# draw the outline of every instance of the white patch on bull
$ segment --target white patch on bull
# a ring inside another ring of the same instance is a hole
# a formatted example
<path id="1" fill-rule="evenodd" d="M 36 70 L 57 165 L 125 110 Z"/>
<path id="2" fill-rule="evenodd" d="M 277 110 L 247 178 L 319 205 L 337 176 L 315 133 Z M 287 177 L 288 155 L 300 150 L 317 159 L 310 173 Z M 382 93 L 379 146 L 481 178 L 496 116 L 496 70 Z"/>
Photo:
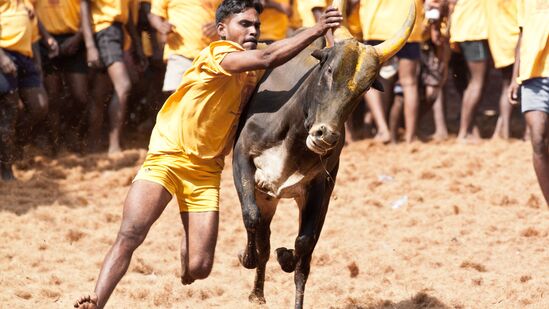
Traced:
<path id="1" fill-rule="evenodd" d="M 291 166 L 289 160 L 289 153 L 284 142 L 273 147 L 266 149 L 258 156 L 253 159 L 254 165 L 256 166 L 255 179 L 256 188 L 261 191 L 275 198 L 286 198 L 295 197 L 302 189 L 299 183 L 303 180 L 305 176 Z"/>

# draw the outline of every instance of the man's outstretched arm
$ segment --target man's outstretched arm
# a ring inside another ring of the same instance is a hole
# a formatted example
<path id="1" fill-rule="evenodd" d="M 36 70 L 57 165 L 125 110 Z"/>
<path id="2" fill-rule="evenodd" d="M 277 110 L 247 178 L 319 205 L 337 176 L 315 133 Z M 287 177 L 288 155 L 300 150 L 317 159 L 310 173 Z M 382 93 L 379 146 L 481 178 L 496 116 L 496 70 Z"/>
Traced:
<path id="1" fill-rule="evenodd" d="M 230 53 L 226 55 L 221 64 L 222 68 L 231 73 L 236 73 L 248 71 L 273 68 L 280 65 L 290 60 L 315 40 L 319 37 L 325 35 L 328 30 L 338 28 L 343 19 L 341 13 L 335 8 L 328 8 L 321 17 L 319 21 L 316 25 L 301 32 L 293 37 L 278 41 L 261 50 L 250 50 Z"/>

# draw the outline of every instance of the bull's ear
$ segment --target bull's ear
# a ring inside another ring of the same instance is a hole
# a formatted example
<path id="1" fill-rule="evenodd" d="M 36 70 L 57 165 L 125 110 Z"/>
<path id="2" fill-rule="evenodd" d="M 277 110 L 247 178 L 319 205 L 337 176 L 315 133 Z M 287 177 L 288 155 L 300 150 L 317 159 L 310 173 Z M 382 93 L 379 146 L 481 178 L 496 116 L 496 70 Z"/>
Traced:
<path id="1" fill-rule="evenodd" d="M 318 49 L 312 52 L 311 55 L 317 59 L 321 62 L 325 61 L 327 58 L 328 52 L 328 48 L 324 48 L 322 49 Z"/>
<path id="2" fill-rule="evenodd" d="M 377 79 L 375 79 L 371 86 L 371 88 L 375 89 L 379 91 L 384 92 L 384 89 L 382 83 Z"/>

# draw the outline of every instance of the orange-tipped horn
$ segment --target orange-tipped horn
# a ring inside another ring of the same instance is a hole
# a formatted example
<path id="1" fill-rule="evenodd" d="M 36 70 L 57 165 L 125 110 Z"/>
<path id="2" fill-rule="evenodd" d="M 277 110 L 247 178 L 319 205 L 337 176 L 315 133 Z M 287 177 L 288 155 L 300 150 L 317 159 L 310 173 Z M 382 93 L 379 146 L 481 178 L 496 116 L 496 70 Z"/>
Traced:
<path id="1" fill-rule="evenodd" d="M 395 36 L 375 46 L 374 47 L 379 57 L 380 63 L 383 63 L 396 54 L 405 44 L 412 31 L 415 22 L 416 14 L 415 0 L 412 0 L 408 16 L 402 27 Z"/>

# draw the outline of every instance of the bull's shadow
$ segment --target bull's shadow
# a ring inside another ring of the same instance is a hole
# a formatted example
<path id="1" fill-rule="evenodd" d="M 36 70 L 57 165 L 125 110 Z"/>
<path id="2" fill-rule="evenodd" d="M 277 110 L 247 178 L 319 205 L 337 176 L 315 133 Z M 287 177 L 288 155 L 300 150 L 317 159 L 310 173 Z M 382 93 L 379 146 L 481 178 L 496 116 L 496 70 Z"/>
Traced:
<path id="1" fill-rule="evenodd" d="M 361 303 L 361 301 L 357 301 L 352 304 L 347 305 L 343 307 L 331 307 L 331 309 L 341 308 L 346 309 L 446 309 L 455 308 L 445 304 L 441 301 L 435 297 L 429 295 L 423 292 L 420 292 L 415 295 L 409 299 L 400 301 L 396 303 L 390 300 L 382 300 L 372 304 L 365 303 Z"/>

